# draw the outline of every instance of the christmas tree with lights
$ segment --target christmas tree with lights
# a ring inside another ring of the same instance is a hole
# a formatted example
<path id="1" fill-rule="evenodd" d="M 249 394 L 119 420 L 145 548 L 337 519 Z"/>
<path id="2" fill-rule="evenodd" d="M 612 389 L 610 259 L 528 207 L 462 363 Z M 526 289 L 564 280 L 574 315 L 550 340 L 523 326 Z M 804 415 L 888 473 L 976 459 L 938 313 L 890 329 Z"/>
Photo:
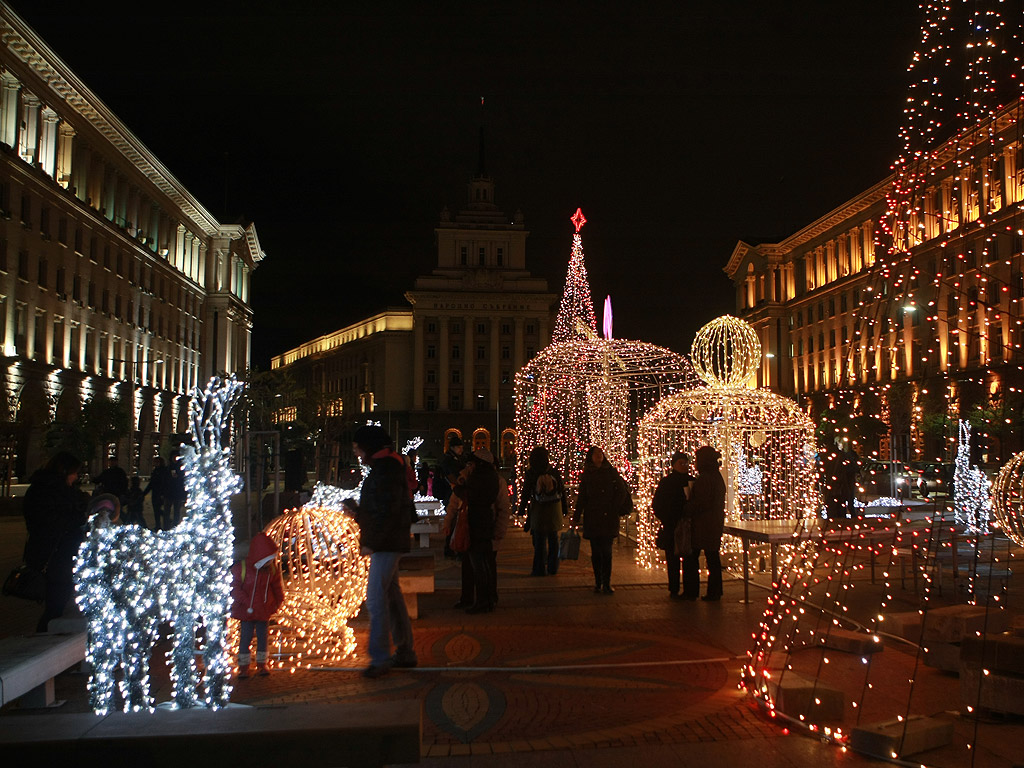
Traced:
<path id="1" fill-rule="evenodd" d="M 587 222 L 579 207 L 571 219 L 575 227 L 575 231 L 564 291 L 552 338 L 553 343 L 575 339 L 597 338 L 596 318 L 593 306 L 585 262 L 580 229 Z"/>

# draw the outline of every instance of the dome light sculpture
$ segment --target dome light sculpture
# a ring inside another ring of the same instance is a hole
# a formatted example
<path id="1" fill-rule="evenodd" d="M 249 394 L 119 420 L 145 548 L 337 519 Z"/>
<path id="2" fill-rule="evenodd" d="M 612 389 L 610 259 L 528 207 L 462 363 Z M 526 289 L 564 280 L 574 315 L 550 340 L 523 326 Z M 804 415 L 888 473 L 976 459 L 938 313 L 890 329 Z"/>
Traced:
<path id="1" fill-rule="evenodd" d="M 1014 455 L 1001 469 L 993 485 L 992 506 L 993 517 L 1008 538 L 1017 545 L 1024 547 L 1024 451 Z"/>
<path id="2" fill-rule="evenodd" d="M 657 403 L 640 422 L 638 439 L 640 512 L 637 555 L 638 563 L 649 567 L 660 561 L 660 552 L 653 542 L 659 525 L 650 508 L 655 485 L 668 470 L 671 453 L 682 450 L 692 456 L 700 445 L 712 445 L 722 453 L 727 492 L 726 520 L 751 519 L 799 519 L 816 515 L 821 505 L 814 449 L 814 423 L 792 401 L 766 389 L 752 389 L 749 384 L 760 363 L 761 347 L 753 327 L 733 316 L 722 316 L 702 327 L 695 338 L 690 358 L 706 386 L 674 393 Z"/>

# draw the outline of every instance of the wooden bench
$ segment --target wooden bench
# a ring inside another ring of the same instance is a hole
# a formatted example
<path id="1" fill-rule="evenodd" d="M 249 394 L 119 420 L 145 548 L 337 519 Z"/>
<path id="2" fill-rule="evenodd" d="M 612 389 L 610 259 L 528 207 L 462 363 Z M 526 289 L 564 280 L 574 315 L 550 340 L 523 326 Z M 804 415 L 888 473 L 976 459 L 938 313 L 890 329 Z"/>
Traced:
<path id="1" fill-rule="evenodd" d="M 55 705 L 54 688 L 54 677 L 67 669 L 81 663 L 86 657 L 86 635 L 83 631 L 69 634 L 43 634 L 8 637 L 0 640 L 0 706 L 20 697 L 26 707 L 46 707 Z"/>
<path id="2" fill-rule="evenodd" d="M 296 704 L 277 707 L 230 706 L 220 710 L 158 710 L 152 713 L 70 714 L 11 715 L 0 719 L 0 751 L 11 765 L 27 764 L 45 756 L 47 761 L 79 766 L 110 765 L 112 755 L 131 755 L 132 762 L 152 768 L 180 768 L 183 764 L 212 765 L 286 765 L 302 763 L 370 768 L 392 764 L 418 763 L 421 759 L 422 705 L 418 700 L 382 702 Z"/>
<path id="3" fill-rule="evenodd" d="M 419 614 L 418 609 L 418 595 L 422 593 L 433 593 L 435 589 L 435 561 L 433 553 L 419 554 L 410 553 L 403 556 L 400 561 L 399 570 L 399 583 L 402 590 L 408 612 L 411 619 L 417 619 Z"/>

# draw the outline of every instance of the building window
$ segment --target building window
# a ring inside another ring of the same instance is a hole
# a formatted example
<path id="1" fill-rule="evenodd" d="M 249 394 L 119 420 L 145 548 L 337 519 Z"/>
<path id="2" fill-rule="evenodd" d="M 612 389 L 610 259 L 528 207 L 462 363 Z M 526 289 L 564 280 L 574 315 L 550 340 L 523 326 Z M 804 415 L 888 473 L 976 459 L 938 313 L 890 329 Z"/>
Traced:
<path id="1" fill-rule="evenodd" d="M 65 299 L 66 283 L 66 271 L 63 267 L 59 267 L 56 272 L 56 279 L 55 290 L 59 299 L 63 300 Z"/>
<path id="2" fill-rule="evenodd" d="M 47 288 L 48 266 L 46 259 L 40 259 L 38 266 L 38 272 L 37 281 L 40 288 Z"/>
<path id="3" fill-rule="evenodd" d="M 99 237 L 93 236 L 90 240 L 90 244 L 89 259 L 94 263 L 99 263 Z"/>
<path id="4" fill-rule="evenodd" d="M 460 369 L 453 369 L 451 373 L 451 384 L 461 384 L 461 373 Z"/>
<path id="5" fill-rule="evenodd" d="M 427 395 L 425 399 L 425 409 L 428 411 L 436 411 L 436 401 L 434 395 Z"/>
<path id="6" fill-rule="evenodd" d="M 496 252 L 496 262 L 498 266 L 503 266 L 503 247 L 497 247 Z"/>
<path id="7" fill-rule="evenodd" d="M 19 279 L 26 281 L 28 280 L 29 270 L 29 253 L 23 250 L 19 252 L 18 271 L 18 275 Z"/>
<path id="8" fill-rule="evenodd" d="M 481 360 L 486 359 L 486 350 L 484 345 L 478 345 L 476 352 L 476 359 Z"/>
<path id="9" fill-rule="evenodd" d="M 96 286 L 94 282 L 90 282 L 88 286 L 87 293 L 87 303 L 89 307 L 95 309 L 96 305 Z"/>
<path id="10" fill-rule="evenodd" d="M 450 396 L 450 408 L 453 410 L 459 410 L 461 407 L 461 396 L 457 393 L 452 393 Z"/>
<path id="11" fill-rule="evenodd" d="M 486 325 L 483 323 L 478 323 L 476 326 L 476 333 L 482 335 L 486 333 Z"/>
<path id="12" fill-rule="evenodd" d="M 74 249 L 77 254 L 83 254 L 83 242 L 84 238 L 83 233 L 81 228 L 76 228 L 74 238 Z"/>
<path id="13" fill-rule="evenodd" d="M 501 326 L 501 331 L 502 335 L 511 335 L 512 330 L 511 329 L 511 325 L 507 323 L 503 323 Z"/>
<path id="14" fill-rule="evenodd" d="M 478 250 L 478 265 L 482 267 L 485 263 L 485 248 L 481 246 Z"/>
<path id="15" fill-rule="evenodd" d="M 507 360 L 511 359 L 511 348 L 507 345 L 503 345 L 501 349 L 501 356 L 503 360 Z"/>
<path id="16" fill-rule="evenodd" d="M 50 211 L 47 206 L 43 205 L 40 211 L 40 232 L 44 240 L 49 240 L 51 236 L 50 233 Z"/>
<path id="17" fill-rule="evenodd" d="M 31 227 L 31 199 L 29 193 L 23 192 L 21 199 L 21 214 L 20 219 L 23 226 L 27 228 Z"/>
<path id="18" fill-rule="evenodd" d="M 462 246 L 460 250 L 460 266 L 467 266 L 468 262 L 468 250 L 467 246 Z"/>
<path id="19" fill-rule="evenodd" d="M 482 411 L 487 410 L 487 406 L 486 399 L 482 396 L 477 396 L 475 399 L 475 406 L 477 411 Z"/>
<path id="20" fill-rule="evenodd" d="M 428 333 L 436 333 L 436 322 L 428 322 L 426 325 L 426 329 Z"/>
<path id="21" fill-rule="evenodd" d="M 81 304 L 81 278 L 77 273 L 73 278 L 72 295 L 72 299 L 77 302 Z"/>
<path id="22" fill-rule="evenodd" d="M 434 359 L 436 356 L 436 350 L 434 345 L 427 345 L 426 350 L 426 357 L 429 359 Z"/>
<path id="23" fill-rule="evenodd" d="M 7 272 L 8 270 L 8 262 L 7 258 L 8 252 L 8 244 L 6 239 L 0 239 L 0 271 Z"/>
<path id="24" fill-rule="evenodd" d="M 454 334 L 461 334 L 461 324 L 457 322 L 451 324 L 451 332 Z"/>
<path id="25" fill-rule="evenodd" d="M 433 369 L 428 369 L 426 372 L 426 382 L 429 384 L 434 384 L 436 381 L 436 371 Z"/>
<path id="26" fill-rule="evenodd" d="M 532 359 L 534 355 L 534 348 L 531 344 L 526 347 L 526 356 L 528 359 Z"/>
<path id="27" fill-rule="evenodd" d="M 525 327 L 525 333 L 532 336 L 535 332 L 535 327 L 533 323 L 528 323 Z"/>
<path id="28" fill-rule="evenodd" d="M 833 349 L 836 345 L 836 334 L 834 329 L 832 329 L 829 336 L 830 340 L 829 347 Z"/>
<path id="29" fill-rule="evenodd" d="M 460 348 L 458 345 L 454 345 L 452 348 L 451 359 L 460 359 Z"/>
<path id="30" fill-rule="evenodd" d="M 61 244 L 67 245 L 68 240 L 67 236 L 68 230 L 68 224 L 67 219 L 62 217 L 58 223 L 58 239 Z"/>

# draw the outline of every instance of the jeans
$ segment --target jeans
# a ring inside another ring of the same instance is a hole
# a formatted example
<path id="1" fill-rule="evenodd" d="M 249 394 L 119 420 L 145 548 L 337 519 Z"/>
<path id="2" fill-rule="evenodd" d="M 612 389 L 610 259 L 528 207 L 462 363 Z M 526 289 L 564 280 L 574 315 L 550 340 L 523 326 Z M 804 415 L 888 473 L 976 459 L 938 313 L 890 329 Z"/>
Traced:
<path id="1" fill-rule="evenodd" d="M 559 568 L 558 547 L 558 533 L 543 533 L 531 532 L 534 550 L 532 570 L 533 575 L 555 574 Z"/>
<path id="2" fill-rule="evenodd" d="M 414 654 L 412 628 L 398 579 L 399 561 L 403 554 L 399 552 L 375 552 L 371 555 L 367 591 L 367 605 L 370 615 L 369 653 L 371 666 L 382 666 L 390 663 L 392 657 L 391 642 L 393 638 L 398 656 L 409 656 Z"/>
<path id="3" fill-rule="evenodd" d="M 241 620 L 240 624 L 239 641 L 239 666 L 243 667 L 248 665 L 251 659 L 250 648 L 254 634 L 257 641 L 257 663 L 266 663 L 267 657 L 268 633 L 268 621 L 257 621 Z"/>

